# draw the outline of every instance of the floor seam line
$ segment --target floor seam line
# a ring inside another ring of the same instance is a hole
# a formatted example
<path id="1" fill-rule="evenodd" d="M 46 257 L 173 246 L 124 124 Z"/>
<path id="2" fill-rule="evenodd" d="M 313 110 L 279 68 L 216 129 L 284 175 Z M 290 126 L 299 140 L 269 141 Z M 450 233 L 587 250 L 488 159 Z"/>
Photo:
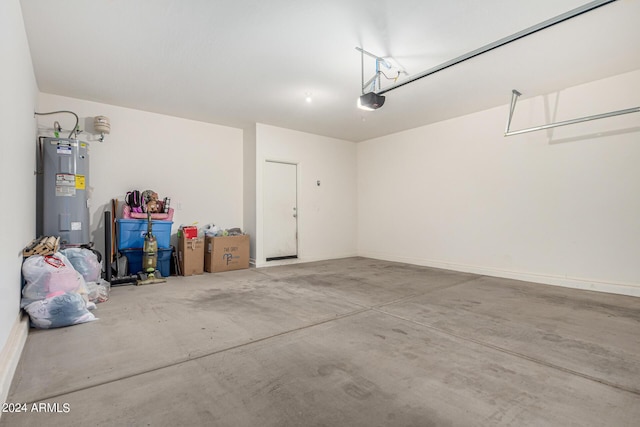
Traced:
<path id="1" fill-rule="evenodd" d="M 456 286 L 471 282 L 480 278 L 480 277 L 473 278 L 467 279 L 460 282 L 447 285 L 444 285 L 440 287 L 433 288 L 427 291 L 418 293 L 403 297 L 397 299 L 389 302 L 382 303 L 375 305 L 371 306 L 372 309 L 376 309 L 408 300 L 417 297 L 427 295 L 433 292 L 441 290 L 448 289 L 452 288 Z"/>
<path id="2" fill-rule="evenodd" d="M 372 310 L 392 317 L 412 323 L 428 328 L 443 334 L 467 341 L 507 354 L 520 358 L 554 369 L 592 381 L 617 389 L 631 393 L 635 395 L 640 395 L 640 390 L 624 386 L 567 368 L 510 350 L 488 343 L 442 329 L 432 325 L 420 322 L 397 315 L 374 307 Z"/>
<path id="3" fill-rule="evenodd" d="M 463 280 L 463 281 L 434 288 L 424 292 L 420 292 L 397 298 L 397 299 L 372 305 L 369 305 L 350 300 L 346 300 L 348 303 L 365 308 L 371 309 L 375 309 L 402 302 L 409 300 L 413 298 L 423 296 L 433 292 L 445 289 L 449 289 L 456 286 L 471 282 L 482 277 L 480 276 L 472 278 Z M 333 295 L 329 293 L 322 294 L 328 297 L 338 297 L 341 296 L 337 294 Z"/>
<path id="4" fill-rule="evenodd" d="M 325 324 L 371 311 L 371 308 L 365 307 L 362 309 L 343 314 L 311 324 L 303 326 L 261 338 L 204 354 L 172 362 L 164 365 L 130 374 L 129 375 L 78 388 L 60 393 L 46 396 L 39 398 L 31 402 L 25 402 L 29 405 L 43 401 L 57 398 L 74 393 L 80 392 L 98 387 L 165 369 L 219 354 L 265 341 Z"/>

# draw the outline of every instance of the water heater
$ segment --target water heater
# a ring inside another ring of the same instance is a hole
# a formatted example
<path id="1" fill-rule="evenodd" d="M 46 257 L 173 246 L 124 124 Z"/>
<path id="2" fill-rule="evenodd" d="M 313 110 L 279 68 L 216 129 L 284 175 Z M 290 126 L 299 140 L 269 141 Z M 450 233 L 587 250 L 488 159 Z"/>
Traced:
<path id="1" fill-rule="evenodd" d="M 89 226 L 89 209 L 90 205 L 89 192 L 89 148 L 87 143 L 72 139 L 56 138 L 42 138 L 42 143 L 40 147 L 40 167 L 41 175 L 39 194 L 39 203 L 41 227 L 37 233 L 49 236 L 60 236 L 61 245 L 73 246 L 86 244 L 90 243 Z"/>

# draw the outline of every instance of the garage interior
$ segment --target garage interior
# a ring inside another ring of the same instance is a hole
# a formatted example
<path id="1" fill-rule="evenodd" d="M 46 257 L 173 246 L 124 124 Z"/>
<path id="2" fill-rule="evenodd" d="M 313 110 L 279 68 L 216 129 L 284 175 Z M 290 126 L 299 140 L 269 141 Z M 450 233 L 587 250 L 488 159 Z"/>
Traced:
<path id="1" fill-rule="evenodd" d="M 100 320 L 86 325 L 31 332 L 14 385 L 11 401 L 69 403 L 69 414 L 5 414 L 7 425 L 121 425 L 144 423 L 155 425 L 355 425 L 360 426 L 393 425 L 634 425 L 638 418 L 638 321 L 637 298 L 550 286 L 363 258 L 348 258 L 295 265 L 253 269 L 202 276 L 172 278 L 171 286 L 122 287 L 100 309 Z"/>
<path id="2" fill-rule="evenodd" d="M 1 211 L 5 232 L 0 273 L 0 425 L 403 425 L 636 425 L 640 415 L 640 272 L 639 123 L 640 89 L 640 1 L 468 2 L 264 2 L 162 2 L 9 0 L 0 5 L 1 51 L 7 65 L 1 79 L 3 128 L 8 132 L 1 171 L 8 208 Z M 74 111 L 80 118 L 110 117 L 111 132 L 91 142 L 89 237 L 100 252 L 106 247 L 104 211 L 133 188 L 152 188 L 170 197 L 174 210 L 171 244 L 176 246 L 179 225 L 214 223 L 225 228 L 239 227 L 250 236 L 251 269 L 166 278 L 165 284 L 112 287 L 109 299 L 94 310 L 97 321 L 49 330 L 32 329 L 21 309 L 23 248 L 36 237 L 36 142 L 38 135 L 75 128 L 71 116 L 36 116 L 33 112 Z M 270 181 L 272 164 L 293 165 L 295 253 L 283 260 L 273 256 L 274 227 L 268 192 L 283 185 Z M 372 92 L 385 96 L 384 104 L 372 112 L 356 108 L 361 95 Z M 517 33 L 579 9 L 576 15 L 517 38 Z M 529 130 L 505 137 L 507 130 Z"/>

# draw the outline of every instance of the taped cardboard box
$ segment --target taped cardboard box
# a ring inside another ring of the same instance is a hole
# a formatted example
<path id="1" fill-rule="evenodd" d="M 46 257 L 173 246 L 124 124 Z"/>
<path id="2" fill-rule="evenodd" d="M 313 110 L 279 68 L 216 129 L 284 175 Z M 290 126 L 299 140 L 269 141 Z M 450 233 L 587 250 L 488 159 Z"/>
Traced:
<path id="1" fill-rule="evenodd" d="M 198 275 L 203 274 L 204 260 L 204 239 L 202 238 L 189 239 L 184 234 L 179 238 L 178 245 L 178 256 L 181 273 L 184 276 Z"/>
<path id="2" fill-rule="evenodd" d="M 249 268 L 250 244 L 250 238 L 247 234 L 238 236 L 212 237 L 206 237 L 205 244 L 206 248 L 205 255 L 205 271 L 210 272 L 219 272 Z"/>

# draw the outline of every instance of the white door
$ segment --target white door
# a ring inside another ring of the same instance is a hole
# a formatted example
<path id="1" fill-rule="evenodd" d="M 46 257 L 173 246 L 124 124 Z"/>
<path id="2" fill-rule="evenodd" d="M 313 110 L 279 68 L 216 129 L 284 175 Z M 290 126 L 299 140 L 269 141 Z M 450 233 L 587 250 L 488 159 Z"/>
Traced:
<path id="1" fill-rule="evenodd" d="M 263 229 L 264 238 L 263 245 L 266 260 L 293 258 L 297 258 L 297 165 L 293 164 L 270 161 L 266 161 L 264 169 L 264 181 L 263 192 L 264 196 Z"/>

